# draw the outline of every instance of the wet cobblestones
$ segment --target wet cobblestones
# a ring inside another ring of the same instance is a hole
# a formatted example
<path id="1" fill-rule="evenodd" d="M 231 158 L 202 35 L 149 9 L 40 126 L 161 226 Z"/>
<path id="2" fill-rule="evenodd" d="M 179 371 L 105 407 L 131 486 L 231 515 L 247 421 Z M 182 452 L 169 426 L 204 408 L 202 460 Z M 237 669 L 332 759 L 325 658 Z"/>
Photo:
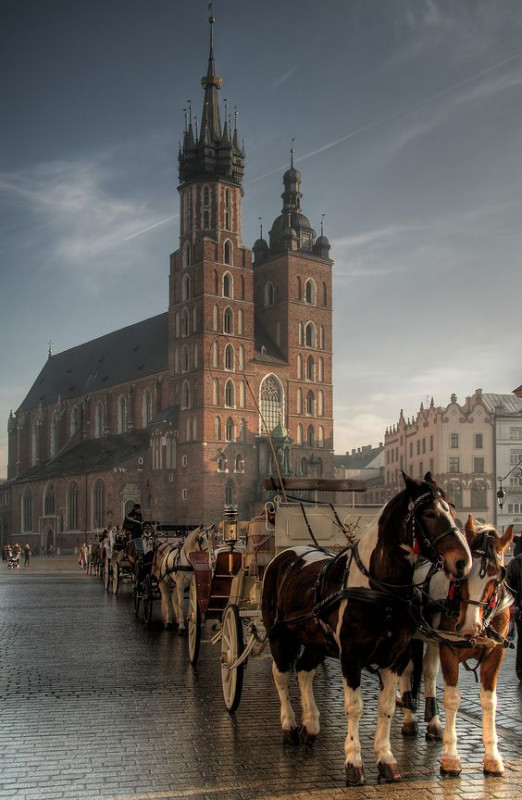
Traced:
<path id="1" fill-rule="evenodd" d="M 404 778 L 398 785 L 379 785 L 373 761 L 373 736 L 375 728 L 376 677 L 364 675 L 365 714 L 360 728 L 368 785 L 351 789 L 344 788 L 343 755 L 345 724 L 338 666 L 333 660 L 320 670 L 316 682 L 323 731 L 313 747 L 282 747 L 278 707 L 268 659 L 249 659 L 241 704 L 234 716 L 227 714 L 222 702 L 217 648 L 204 641 L 197 670 L 189 666 L 186 640 L 162 629 L 159 619 L 148 629 L 133 613 L 130 586 L 123 583 L 117 597 L 105 592 L 100 581 L 81 572 L 72 558 L 40 559 L 16 573 L 0 570 L 0 751 L 1 755 L 0 800 L 281 800 L 370 800 L 464 800 L 522 798 L 522 692 L 514 676 L 512 651 L 501 670 L 497 720 L 500 746 L 507 772 L 503 778 L 485 778 L 482 772 L 482 738 L 479 690 L 471 673 L 462 675 L 463 700 L 458 729 L 463 772 L 459 779 L 442 778 L 439 773 L 440 744 L 425 742 L 422 730 L 416 739 L 402 739 L 399 714 L 393 724 L 392 745 Z"/>

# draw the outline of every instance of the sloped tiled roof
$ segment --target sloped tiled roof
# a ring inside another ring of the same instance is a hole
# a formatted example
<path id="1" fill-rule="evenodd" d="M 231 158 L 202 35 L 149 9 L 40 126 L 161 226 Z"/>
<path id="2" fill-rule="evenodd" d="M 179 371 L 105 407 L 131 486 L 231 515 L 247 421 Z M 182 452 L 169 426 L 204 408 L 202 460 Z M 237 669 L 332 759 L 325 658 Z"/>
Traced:
<path id="1" fill-rule="evenodd" d="M 522 399 L 513 394 L 505 394 L 483 393 L 481 397 L 488 411 L 493 412 L 500 407 L 502 407 L 504 413 L 511 414 L 520 414 L 522 411 Z"/>
<path id="2" fill-rule="evenodd" d="M 346 453 L 343 455 L 334 454 L 334 463 L 335 467 L 339 467 L 343 466 L 348 469 L 362 469 L 375 460 L 380 453 L 384 450 L 384 446 L 380 446 L 352 454 Z"/>
<path id="3" fill-rule="evenodd" d="M 54 458 L 45 464 L 34 467 L 23 475 L 16 478 L 11 482 L 45 480 L 61 476 L 71 476 L 94 472 L 102 472 L 124 464 L 132 458 L 137 456 L 149 447 L 149 432 L 146 428 L 125 434 L 114 435 L 106 438 L 89 439 L 82 442 Z"/>
<path id="4" fill-rule="evenodd" d="M 255 344 L 254 357 L 255 361 L 261 362 L 274 365 L 287 365 L 288 363 L 277 346 L 257 317 L 255 320 Z"/>
<path id="5" fill-rule="evenodd" d="M 39 375 L 18 410 L 25 410 L 56 402 L 59 395 L 62 401 L 150 375 L 166 371 L 168 367 L 168 314 L 165 312 L 49 357 Z"/>

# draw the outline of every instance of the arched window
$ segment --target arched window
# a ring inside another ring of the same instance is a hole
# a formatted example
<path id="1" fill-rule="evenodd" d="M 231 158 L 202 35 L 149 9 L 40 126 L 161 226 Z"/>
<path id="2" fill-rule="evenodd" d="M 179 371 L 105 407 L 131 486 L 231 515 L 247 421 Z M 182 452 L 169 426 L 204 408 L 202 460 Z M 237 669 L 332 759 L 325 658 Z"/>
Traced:
<path id="1" fill-rule="evenodd" d="M 93 528 L 97 529 L 102 528 L 105 526 L 106 511 L 105 485 L 102 479 L 98 479 L 94 485 L 93 504 L 94 519 L 93 520 Z"/>
<path id="2" fill-rule="evenodd" d="M 238 335 L 243 335 L 244 333 L 244 313 L 242 309 L 238 309 L 237 315 Z"/>
<path id="3" fill-rule="evenodd" d="M 298 423 L 297 427 L 296 442 L 299 446 L 303 444 L 303 427 L 301 423 Z"/>
<path id="4" fill-rule="evenodd" d="M 71 412 L 70 423 L 70 436 L 74 436 L 76 434 L 78 425 L 78 410 L 77 406 L 74 406 Z"/>
<path id="5" fill-rule="evenodd" d="M 447 485 L 446 492 L 448 499 L 457 509 L 462 508 L 462 486 L 459 484 L 455 484 L 451 483 Z"/>
<path id="6" fill-rule="evenodd" d="M 57 448 L 57 414 L 56 409 L 52 415 L 51 421 L 50 442 L 50 457 L 52 458 L 55 456 Z"/>
<path id="7" fill-rule="evenodd" d="M 218 295 L 219 293 L 219 278 L 218 271 L 214 269 L 213 273 L 214 281 L 214 295 Z"/>
<path id="8" fill-rule="evenodd" d="M 325 341 L 325 335 L 324 326 L 320 326 L 319 329 L 319 349 L 324 349 L 325 345 L 324 343 Z"/>
<path id="9" fill-rule="evenodd" d="M 239 427 L 238 441 L 243 442 L 247 441 L 246 440 L 246 422 L 244 418 L 241 418 L 240 422 Z"/>
<path id="10" fill-rule="evenodd" d="M 314 381 L 314 371 L 315 373 L 314 364 L 314 360 L 312 356 L 307 357 L 307 371 L 306 376 L 307 380 L 312 381 Z"/>
<path id="11" fill-rule="evenodd" d="M 120 395 L 118 403 L 118 433 L 125 433 L 127 430 L 127 404 L 125 396 Z"/>
<path id="12" fill-rule="evenodd" d="M 246 385 L 244 380 L 240 381 L 238 389 L 239 393 L 239 407 L 241 408 L 245 408 L 246 404 Z"/>
<path id="13" fill-rule="evenodd" d="M 319 357 L 318 362 L 318 371 L 317 380 L 322 383 L 324 380 L 324 362 L 322 357 Z"/>
<path id="14" fill-rule="evenodd" d="M 315 438 L 314 427 L 310 425 L 307 430 L 307 444 L 310 448 L 315 446 Z"/>
<path id="15" fill-rule="evenodd" d="M 218 415 L 215 419 L 215 439 L 219 441 L 220 440 L 222 435 L 221 432 L 221 420 L 219 416 Z"/>
<path id="16" fill-rule="evenodd" d="M 104 420 L 104 414 L 103 403 L 100 401 L 98 401 L 95 408 L 95 438 L 100 438 L 103 436 Z"/>
<path id="17" fill-rule="evenodd" d="M 79 508 L 78 504 L 79 494 L 79 487 L 76 482 L 72 482 L 69 486 L 68 490 L 67 505 L 67 514 L 68 530 L 73 531 L 79 529 Z"/>
<path id="18" fill-rule="evenodd" d="M 272 374 L 264 378 L 260 387 L 260 408 L 261 412 L 260 425 L 260 431 L 262 435 L 267 435 L 267 433 L 271 433 L 278 424 L 284 425 L 284 397 L 281 382 Z"/>
<path id="19" fill-rule="evenodd" d="M 232 381 L 228 380 L 225 386 L 225 407 L 233 408 L 235 404 L 235 396 L 234 385 Z"/>
<path id="20" fill-rule="evenodd" d="M 223 297 L 229 298 L 233 298 L 233 284 L 231 274 L 227 272 L 223 276 Z"/>
<path id="21" fill-rule="evenodd" d="M 212 367 L 217 368 L 219 364 L 219 345 L 217 340 L 213 340 L 215 341 L 212 344 Z"/>
<path id="22" fill-rule="evenodd" d="M 225 431 L 225 438 L 227 442 L 233 442 L 235 439 L 235 427 L 233 419 L 229 417 L 226 422 Z"/>
<path id="23" fill-rule="evenodd" d="M 152 418 L 152 394 L 150 389 L 146 388 L 143 394 L 143 412 L 142 416 L 143 420 L 143 427 L 147 427 L 150 422 Z"/>
<path id="24" fill-rule="evenodd" d="M 214 305 L 213 309 L 213 313 L 212 326 L 214 331 L 218 331 L 219 321 L 219 309 L 217 305 Z"/>
<path id="25" fill-rule="evenodd" d="M 191 295 L 191 291 L 190 276 L 187 274 L 185 274 L 182 279 L 182 301 L 185 301 L 189 299 Z"/>
<path id="26" fill-rule="evenodd" d="M 34 418 L 32 424 L 32 438 L 31 461 L 32 466 L 36 465 L 39 455 L 39 437 L 40 427 L 36 418 Z"/>
<path id="27" fill-rule="evenodd" d="M 319 426 L 318 429 L 317 442 L 317 446 L 320 447 L 324 447 L 324 430 L 323 426 Z"/>
<path id="28" fill-rule="evenodd" d="M 227 461 L 225 457 L 221 453 L 218 457 L 217 462 L 217 467 L 218 471 L 223 472 L 227 471 Z"/>
<path id="29" fill-rule="evenodd" d="M 192 416 L 192 440 L 196 440 L 197 438 L 197 420 L 196 416 Z"/>
<path id="30" fill-rule="evenodd" d="M 223 259 L 224 263 L 228 265 L 232 265 L 232 245 L 230 241 L 226 240 L 224 244 L 224 252 Z"/>
<path id="31" fill-rule="evenodd" d="M 487 507 L 487 495 L 486 486 L 478 484 L 473 484 L 471 488 L 471 509 L 482 510 Z"/>
<path id="32" fill-rule="evenodd" d="M 302 284 L 301 279 L 298 275 L 297 278 L 296 282 L 297 294 L 297 300 L 301 300 L 302 298 Z"/>
<path id="33" fill-rule="evenodd" d="M 185 421 L 185 441 L 188 442 L 191 440 L 191 418 L 187 417 Z"/>
<path id="34" fill-rule="evenodd" d="M 54 516 L 55 512 L 55 497 L 54 488 L 53 484 L 48 484 L 45 489 L 44 498 L 44 516 Z"/>
<path id="35" fill-rule="evenodd" d="M 243 276 L 241 276 L 240 281 L 240 299 L 245 299 L 245 280 Z"/>
<path id="36" fill-rule="evenodd" d="M 197 307 L 193 305 L 192 312 L 192 331 L 194 334 L 197 330 Z"/>
<path id="37" fill-rule="evenodd" d="M 301 459 L 300 466 L 300 471 L 302 476 L 305 477 L 308 475 L 308 462 L 305 456 Z"/>
<path id="38" fill-rule="evenodd" d="M 232 345 L 228 344 L 225 348 L 224 368 L 228 371 L 234 371 L 234 351 Z"/>
<path id="39" fill-rule="evenodd" d="M 238 356 L 238 366 L 239 370 L 243 371 L 245 367 L 245 350 L 243 345 L 239 345 Z"/>
<path id="40" fill-rule="evenodd" d="M 185 345 L 182 350 L 181 365 L 181 370 L 184 374 L 189 371 L 189 351 L 188 346 Z"/>
<path id="41" fill-rule="evenodd" d="M 208 186 L 204 186 L 203 191 L 203 228 L 208 230 L 211 226 L 210 221 L 210 190 Z"/>
<path id="42" fill-rule="evenodd" d="M 232 198 L 230 189 L 226 188 L 225 191 L 225 230 L 231 230 L 232 226 Z"/>
<path id="43" fill-rule="evenodd" d="M 223 323 L 223 329 L 225 333 L 229 334 L 233 334 L 233 313 L 231 308 L 227 307 L 224 312 Z"/>
<path id="44" fill-rule="evenodd" d="M 24 491 L 22 499 L 22 528 L 23 532 L 32 532 L 33 528 L 33 514 L 32 493 L 31 488 L 27 486 Z"/>
<path id="45" fill-rule="evenodd" d="M 303 375 L 303 362 L 301 354 L 298 354 L 297 359 L 297 379 L 302 379 Z"/>
<path id="46" fill-rule="evenodd" d="M 301 388 L 298 388 L 297 393 L 297 402 L 296 413 L 298 414 L 302 414 L 303 412 L 303 393 Z"/>
<path id="47" fill-rule="evenodd" d="M 264 294 L 264 303 L 265 307 L 274 305 L 275 299 L 275 291 L 274 286 L 270 281 L 265 285 Z"/>
<path id="48" fill-rule="evenodd" d="M 324 414 L 324 394 L 322 390 L 319 390 L 317 398 L 317 415 L 319 416 L 323 416 Z"/>
<path id="49" fill-rule="evenodd" d="M 242 456 L 238 454 L 235 459 L 234 471 L 237 472 L 244 472 L 244 462 Z"/>
<path id="50" fill-rule="evenodd" d="M 315 326 L 310 321 L 305 328 L 305 335 L 304 340 L 305 346 L 310 347 L 315 347 Z"/>
<path id="51" fill-rule="evenodd" d="M 181 314 L 181 337 L 185 337 L 189 335 L 189 316 L 188 309 L 184 308 Z"/>
<path id="52" fill-rule="evenodd" d="M 182 266 L 185 268 L 191 265 L 191 251 L 190 244 L 187 240 L 183 245 L 182 262 Z"/>
<path id="53" fill-rule="evenodd" d="M 182 409 L 189 409 L 191 406 L 190 385 L 188 381 L 189 380 L 185 380 L 182 385 L 181 396 L 181 405 Z"/>
<path id="54" fill-rule="evenodd" d="M 176 338 L 180 338 L 181 329 L 180 320 L 180 316 L 179 312 L 176 312 L 175 317 L 175 334 Z"/>
<path id="55" fill-rule="evenodd" d="M 199 355 L 198 344 L 197 341 L 194 345 L 193 352 L 193 359 L 194 369 L 197 369 L 199 365 Z"/>
<path id="56" fill-rule="evenodd" d="M 307 304 L 314 305 L 316 304 L 316 289 L 315 282 L 311 279 L 307 279 L 305 286 L 305 301 Z"/>
<path id="57" fill-rule="evenodd" d="M 298 343 L 301 347 L 304 343 L 304 327 L 302 323 L 298 323 Z"/>
<path id="58" fill-rule="evenodd" d="M 314 394 L 311 390 L 307 392 L 306 409 L 306 413 L 309 415 L 314 415 L 315 407 L 315 401 Z"/>
<path id="59" fill-rule="evenodd" d="M 179 372 L 179 352 L 177 346 L 174 351 L 174 370 L 177 375 Z"/>

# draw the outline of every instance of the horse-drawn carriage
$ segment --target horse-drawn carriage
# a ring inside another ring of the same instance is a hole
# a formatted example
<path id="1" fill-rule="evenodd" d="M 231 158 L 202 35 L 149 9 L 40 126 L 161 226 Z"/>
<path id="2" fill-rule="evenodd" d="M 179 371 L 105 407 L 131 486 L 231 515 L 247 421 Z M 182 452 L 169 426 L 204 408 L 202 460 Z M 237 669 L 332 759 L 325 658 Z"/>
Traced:
<path id="1" fill-rule="evenodd" d="M 261 618 L 261 590 L 265 569 L 275 555 L 290 547 L 308 545 L 333 553 L 339 552 L 363 533 L 376 516 L 376 507 L 355 504 L 355 494 L 366 490 L 365 483 L 356 480 L 306 479 L 295 478 L 283 480 L 266 479 L 263 484 L 264 489 L 276 495 L 266 503 L 263 513 L 248 523 L 245 543 L 240 541 L 233 509 L 225 509 L 223 528 L 223 543 L 208 553 L 192 553 L 190 559 L 195 573 L 190 587 L 188 620 L 189 658 L 193 665 L 198 661 L 203 625 L 208 620 L 217 621 L 217 631 L 211 641 L 220 645 L 221 679 L 224 704 L 229 711 L 235 710 L 240 703 L 245 665 L 250 655 L 261 655 L 268 643 Z M 342 504 L 319 500 L 327 493 L 332 498 L 340 492 L 351 494 L 350 503 Z"/>

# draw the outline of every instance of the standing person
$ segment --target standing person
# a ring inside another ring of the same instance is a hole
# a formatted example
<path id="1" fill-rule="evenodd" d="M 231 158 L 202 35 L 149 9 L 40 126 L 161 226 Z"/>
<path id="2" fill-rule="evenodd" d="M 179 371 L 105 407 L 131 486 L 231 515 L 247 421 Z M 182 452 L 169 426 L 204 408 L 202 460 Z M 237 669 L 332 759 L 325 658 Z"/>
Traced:
<path id="1" fill-rule="evenodd" d="M 24 547 L 24 566 L 28 566 L 30 562 L 31 550 L 29 543 L 25 543 L 27 544 Z"/>
<path id="2" fill-rule="evenodd" d="M 87 566 L 87 546 L 85 542 L 83 542 L 80 548 L 80 563 L 81 569 L 85 570 Z"/>
<path id="3" fill-rule="evenodd" d="M 518 680 L 522 683 L 522 534 L 514 538 L 514 545 L 513 556 L 507 568 L 506 579 L 506 583 L 514 597 L 514 616 L 516 628 L 516 653 L 515 670 Z"/>
<path id="4" fill-rule="evenodd" d="M 129 531 L 132 539 L 141 536 L 143 527 L 142 520 L 141 507 L 139 503 L 135 503 L 132 510 L 125 517 L 123 524 L 124 531 Z"/>

